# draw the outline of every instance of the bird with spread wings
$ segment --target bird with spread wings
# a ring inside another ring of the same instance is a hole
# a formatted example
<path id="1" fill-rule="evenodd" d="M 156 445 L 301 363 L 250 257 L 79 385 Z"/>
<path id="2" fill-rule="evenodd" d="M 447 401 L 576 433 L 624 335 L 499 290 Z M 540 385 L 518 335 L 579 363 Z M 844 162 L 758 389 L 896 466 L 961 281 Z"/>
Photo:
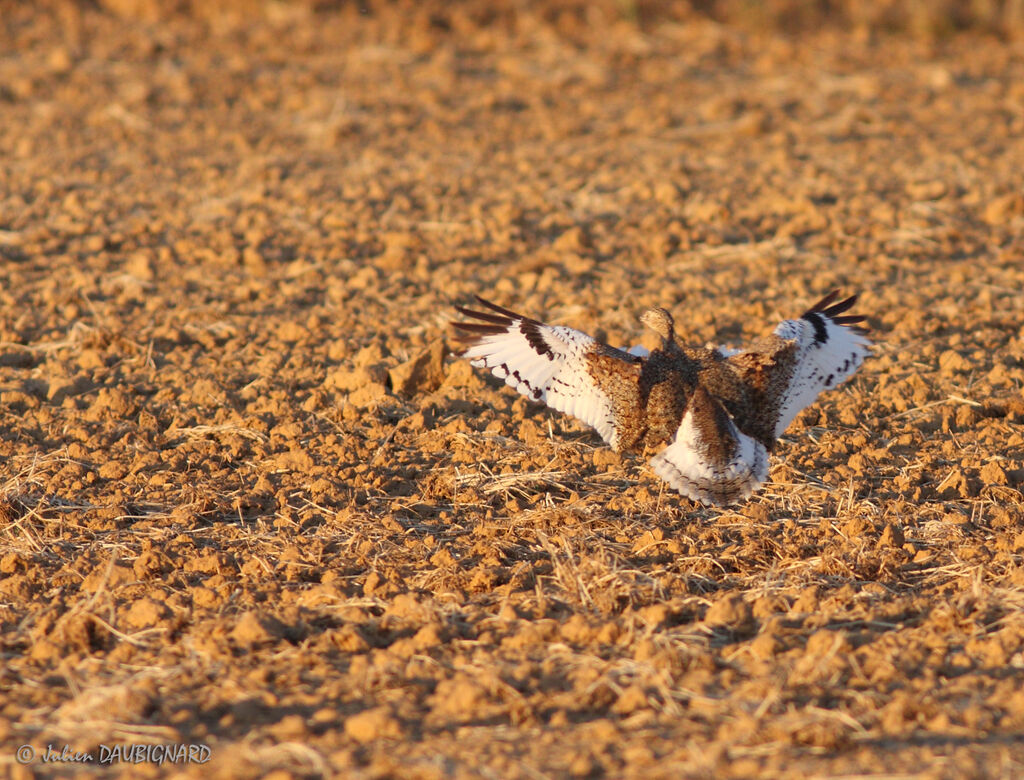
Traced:
<path id="1" fill-rule="evenodd" d="M 686 347 L 677 340 L 671 315 L 663 308 L 648 309 L 640 320 L 660 337 L 660 346 L 651 352 L 639 346 L 627 351 L 616 349 L 576 329 L 542 323 L 476 297 L 484 311 L 455 307 L 472 322 L 452 322 L 466 346 L 463 356 L 475 366 L 486 368 L 525 396 L 590 424 L 615 451 L 645 453 L 655 473 L 681 494 L 701 503 L 726 505 L 747 499 L 768 476 L 768 457 L 778 439 L 800 411 L 815 401 L 820 392 L 835 387 L 853 374 L 863 362 L 870 346 L 861 316 L 844 314 L 856 303 L 857 295 L 838 301 L 839 292 L 834 290 L 796 319 L 784 320 L 766 337 L 743 350 Z"/>

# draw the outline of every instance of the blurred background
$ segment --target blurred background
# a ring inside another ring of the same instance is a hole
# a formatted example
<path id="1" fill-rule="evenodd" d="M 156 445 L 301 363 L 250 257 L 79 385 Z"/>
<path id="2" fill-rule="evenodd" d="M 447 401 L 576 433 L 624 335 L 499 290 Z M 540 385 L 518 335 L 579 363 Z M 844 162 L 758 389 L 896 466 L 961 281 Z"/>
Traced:
<path id="1" fill-rule="evenodd" d="M 465 0 L 461 2 L 348 2 L 341 0 L 133 0 L 67 0 L 86 6 L 95 6 L 123 17 L 153 21 L 172 14 L 186 13 L 201 17 L 279 15 L 298 9 L 329 13 L 353 7 L 370 14 L 386 5 L 400 8 L 414 16 L 426 14 L 440 19 L 451 13 L 496 19 L 527 10 L 552 18 L 627 19 L 642 25 L 704 17 L 719 22 L 763 31 L 774 30 L 792 33 L 828 25 L 865 32 L 902 32 L 920 36 L 941 36 L 964 30 L 976 30 L 1009 35 L 1019 34 L 1024 21 L 1024 0 L 764 0 L 616 0 L 539 2 L 535 0 L 492 2 Z"/>

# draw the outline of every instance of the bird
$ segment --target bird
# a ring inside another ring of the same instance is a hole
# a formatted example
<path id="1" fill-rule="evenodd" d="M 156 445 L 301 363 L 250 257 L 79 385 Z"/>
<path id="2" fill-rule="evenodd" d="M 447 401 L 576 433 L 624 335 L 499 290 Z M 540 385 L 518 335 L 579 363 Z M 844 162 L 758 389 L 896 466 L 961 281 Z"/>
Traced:
<path id="1" fill-rule="evenodd" d="M 546 324 L 476 296 L 482 311 L 457 305 L 455 309 L 470 321 L 451 321 L 465 357 L 475 367 L 486 368 L 525 397 L 585 422 L 616 452 L 644 455 L 656 475 L 683 496 L 705 505 L 726 506 L 747 500 L 768 477 L 769 459 L 780 437 L 801 410 L 813 403 L 821 392 L 834 388 L 855 373 L 868 355 L 871 344 L 863 315 L 846 314 L 857 303 L 857 294 L 840 300 L 840 290 L 833 290 L 797 318 L 782 321 L 768 335 L 742 349 L 687 346 L 679 341 L 671 313 L 662 307 L 645 310 L 639 320 L 659 338 L 660 344 L 650 351 L 641 346 L 626 350 L 615 348 L 571 327 Z"/>

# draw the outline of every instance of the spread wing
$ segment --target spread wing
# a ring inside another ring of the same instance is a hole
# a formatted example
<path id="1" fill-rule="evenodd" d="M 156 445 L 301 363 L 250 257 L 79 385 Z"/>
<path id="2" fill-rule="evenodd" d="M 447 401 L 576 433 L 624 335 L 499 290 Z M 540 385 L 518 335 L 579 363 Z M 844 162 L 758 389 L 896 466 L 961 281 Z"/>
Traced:
<path id="1" fill-rule="evenodd" d="M 746 499 L 766 479 L 768 471 L 768 454 L 764 444 L 739 430 L 722 404 L 711 396 L 702 385 L 697 385 L 689 400 L 676 434 L 667 447 L 650 461 L 655 473 L 683 495 L 706 504 L 725 505 Z"/>
<path id="2" fill-rule="evenodd" d="M 836 302 L 838 291 L 833 291 L 797 319 L 782 321 L 770 337 L 754 347 L 726 358 L 741 377 L 751 394 L 750 413 L 737 421 L 741 428 L 749 431 L 770 448 L 801 410 L 813 403 L 822 391 L 833 388 L 851 376 L 860 366 L 869 352 L 870 342 L 865 336 L 866 330 L 860 325 L 866 317 L 843 314 L 856 303 L 857 295 Z"/>
<path id="3" fill-rule="evenodd" d="M 524 396 L 576 417 L 596 429 L 600 436 L 613 448 L 617 447 L 623 414 L 626 408 L 638 404 L 638 378 L 642 358 L 601 343 L 583 332 L 566 327 L 547 325 L 493 304 L 477 296 L 478 302 L 490 311 L 485 312 L 455 307 L 464 315 L 479 322 L 452 322 L 468 346 L 463 355 L 475 366 L 487 368 Z"/>

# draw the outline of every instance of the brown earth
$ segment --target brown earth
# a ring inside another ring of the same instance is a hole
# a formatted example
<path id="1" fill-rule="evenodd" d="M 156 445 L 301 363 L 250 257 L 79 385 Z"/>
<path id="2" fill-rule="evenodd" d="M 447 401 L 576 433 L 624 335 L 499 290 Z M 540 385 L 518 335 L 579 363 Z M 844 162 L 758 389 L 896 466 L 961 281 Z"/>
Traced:
<path id="1" fill-rule="evenodd" d="M 642 22 L 627 13 L 508 4 L 496 10 L 261 4 L 262 17 L 146 13 L 147 4 L 109 1 L 100 5 L 0 3 L 0 450 L 4 467 L 0 527 L 0 767 L 16 776 L 73 774 L 75 764 L 14 763 L 19 744 L 91 750 L 113 742 L 209 744 L 215 776 L 494 777 L 1019 777 L 1024 771 L 1024 295 L 1024 49 L 991 36 L 887 37 L 866 29 L 764 35 L 687 16 Z M 532 404 L 450 355 L 452 305 L 481 292 L 508 306 L 632 345 L 641 338 L 636 313 L 651 304 L 670 307 L 692 343 L 753 338 L 834 287 L 859 292 L 879 346 L 858 377 L 801 414 L 784 438 L 767 487 L 734 510 L 705 509 L 666 491 L 642 461 L 614 455 L 583 426 Z M 117 764 L 112 774 L 154 776 L 182 767 Z"/>

